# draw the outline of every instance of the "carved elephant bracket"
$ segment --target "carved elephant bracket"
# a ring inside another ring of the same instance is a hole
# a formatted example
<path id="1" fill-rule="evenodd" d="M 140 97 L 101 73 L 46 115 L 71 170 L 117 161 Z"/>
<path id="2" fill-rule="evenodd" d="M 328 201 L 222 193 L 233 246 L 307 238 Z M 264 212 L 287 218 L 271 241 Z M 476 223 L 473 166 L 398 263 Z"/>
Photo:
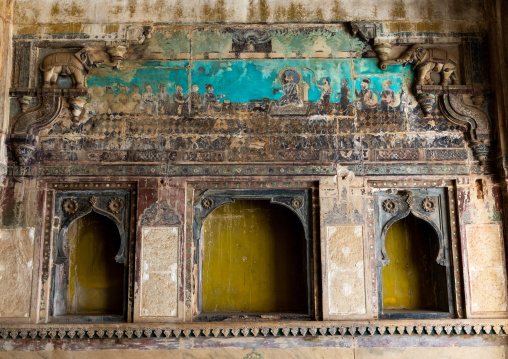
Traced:
<path id="1" fill-rule="evenodd" d="M 57 87 L 57 83 L 59 76 L 70 76 L 74 88 L 86 88 L 85 75 L 89 71 L 90 67 L 94 66 L 98 67 L 102 65 L 117 69 L 120 69 L 120 62 L 127 50 L 125 46 L 113 46 L 106 49 L 83 48 L 76 53 L 60 52 L 49 54 L 42 60 L 39 67 L 43 74 L 43 88 Z"/>
<path id="2" fill-rule="evenodd" d="M 10 96 L 20 96 L 25 103 L 34 96 L 39 97 L 39 104 L 32 108 L 28 108 L 28 106 L 22 106 L 22 111 L 13 119 L 10 132 L 10 143 L 15 157 L 20 165 L 29 165 L 34 156 L 38 140 L 38 135 L 41 130 L 51 125 L 61 112 L 63 104 L 63 98 L 67 98 L 73 115 L 77 113 L 76 105 L 82 105 L 82 101 L 87 94 L 87 89 L 34 89 L 30 90 L 10 90 Z"/>
<path id="3" fill-rule="evenodd" d="M 439 242 L 439 249 L 436 259 L 437 263 L 444 266 L 448 266 L 449 262 L 447 246 L 447 238 L 448 234 L 446 216 L 446 212 L 444 207 L 445 197 L 444 189 L 416 189 L 400 191 L 394 190 L 382 191 L 375 193 L 377 264 L 378 267 L 386 266 L 391 262 L 386 251 L 385 242 L 385 237 L 391 225 L 411 214 L 418 218 L 423 220 L 433 228 L 437 235 Z"/>
<path id="4" fill-rule="evenodd" d="M 457 61 L 446 51 L 439 48 L 433 48 L 427 47 L 421 44 L 413 44 L 396 59 L 388 59 L 392 46 L 388 43 L 383 42 L 379 40 L 374 40 L 373 48 L 377 55 L 378 59 L 378 67 L 383 70 L 387 70 L 389 65 L 401 65 L 405 66 L 410 65 L 415 73 L 416 78 L 415 87 L 419 88 L 427 86 L 442 88 L 442 87 L 455 86 L 459 85 L 456 73 Z M 414 91 L 419 93 L 416 99 L 420 105 L 425 117 L 430 116 L 436 102 L 436 95 L 435 91 L 429 91 L 425 92 L 419 91 Z M 435 82 L 430 74 L 438 74 L 440 78 L 439 83 Z"/>

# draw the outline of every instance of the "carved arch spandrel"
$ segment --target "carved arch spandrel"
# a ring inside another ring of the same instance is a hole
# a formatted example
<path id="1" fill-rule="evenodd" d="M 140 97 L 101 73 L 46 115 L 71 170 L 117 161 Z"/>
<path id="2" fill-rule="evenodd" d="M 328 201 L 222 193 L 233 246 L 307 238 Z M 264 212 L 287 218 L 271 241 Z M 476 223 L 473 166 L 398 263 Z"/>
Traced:
<path id="1" fill-rule="evenodd" d="M 375 208 L 377 212 L 376 220 L 377 266 L 382 267 L 387 265 L 391 262 L 386 252 L 385 241 L 386 234 L 391 225 L 411 214 L 424 221 L 432 227 L 438 236 L 439 246 L 439 251 L 436 257 L 436 262 L 443 266 L 449 266 L 448 246 L 446 238 L 448 229 L 444 208 L 444 191 L 437 189 L 414 189 L 402 191 L 393 191 L 379 192 L 374 195 L 377 199 Z"/>
<path id="2" fill-rule="evenodd" d="M 75 192 L 64 192 L 58 193 L 55 202 L 55 214 L 62 224 L 56 235 L 56 254 L 55 263 L 60 264 L 67 262 L 67 254 L 65 253 L 64 246 L 68 229 L 75 221 L 93 212 L 106 217 L 114 223 L 119 232 L 121 241 L 120 247 L 115 257 L 116 262 L 125 264 L 127 260 L 129 224 L 129 213 L 130 201 L 128 192 L 120 190 L 119 191 Z"/>

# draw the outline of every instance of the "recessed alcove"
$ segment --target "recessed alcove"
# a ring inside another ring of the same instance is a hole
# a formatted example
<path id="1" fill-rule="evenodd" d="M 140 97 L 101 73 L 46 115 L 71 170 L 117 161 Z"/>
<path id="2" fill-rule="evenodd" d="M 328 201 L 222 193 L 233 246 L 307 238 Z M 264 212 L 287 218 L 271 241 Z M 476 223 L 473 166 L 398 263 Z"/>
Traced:
<path id="1" fill-rule="evenodd" d="M 439 240 L 437 234 L 430 224 L 410 213 L 408 216 L 397 221 L 391 225 L 386 234 L 385 239 L 386 252 L 390 260 L 389 264 L 381 268 L 382 280 L 383 309 L 384 313 L 424 312 L 449 312 L 448 296 L 446 267 L 435 262 L 439 251 Z"/>
<path id="2" fill-rule="evenodd" d="M 113 221 L 95 212 L 91 212 L 72 223 L 67 233 L 68 240 L 69 266 L 69 273 L 67 295 L 67 309 L 65 314 L 74 315 L 122 315 L 123 309 L 124 265 L 115 261 L 115 257 L 121 245 L 121 239 L 117 227 Z"/>
<path id="3" fill-rule="evenodd" d="M 269 200 L 236 200 L 235 202 L 223 205 L 208 215 L 203 225 L 203 266 L 202 289 L 202 312 L 281 313 L 291 313 L 308 314 L 308 298 L 306 244 L 304 229 L 300 220 L 295 213 L 280 204 L 272 204 Z"/>

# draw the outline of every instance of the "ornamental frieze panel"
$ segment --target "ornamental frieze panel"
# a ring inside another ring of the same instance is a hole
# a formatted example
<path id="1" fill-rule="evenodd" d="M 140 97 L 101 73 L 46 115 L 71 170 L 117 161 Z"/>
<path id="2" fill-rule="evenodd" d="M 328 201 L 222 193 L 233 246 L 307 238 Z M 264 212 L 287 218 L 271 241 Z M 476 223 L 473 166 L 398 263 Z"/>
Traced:
<path id="1" fill-rule="evenodd" d="M 461 131 L 473 155 L 483 166 L 489 158 L 490 125 L 488 112 L 482 100 L 487 84 L 478 66 L 471 66 L 478 58 L 472 43 L 478 39 L 468 39 L 457 45 L 434 47 L 419 43 L 409 44 L 401 52 L 382 38 L 383 34 L 376 24 L 357 23 L 320 26 L 286 26 L 242 28 L 219 26 L 202 29 L 153 26 L 130 27 L 113 41 L 76 39 L 72 42 L 45 43 L 39 52 L 28 50 L 43 45 L 39 40 L 20 37 L 16 39 L 15 79 L 11 91 L 11 159 L 19 165 L 29 165 L 41 162 L 95 161 L 150 162 L 279 162 L 302 161 L 322 162 L 403 161 L 433 161 L 422 153 L 402 154 L 406 148 L 412 147 L 404 137 L 414 137 L 420 134 L 450 137 Z M 377 152 L 379 141 L 365 134 L 381 135 L 395 139 L 386 148 L 393 150 L 393 156 Z M 465 52 L 466 63 L 456 49 L 461 46 L 471 50 Z M 65 152 L 93 151 L 84 156 L 64 154 Z M 450 147 L 429 145 L 424 148 L 441 149 Z"/>

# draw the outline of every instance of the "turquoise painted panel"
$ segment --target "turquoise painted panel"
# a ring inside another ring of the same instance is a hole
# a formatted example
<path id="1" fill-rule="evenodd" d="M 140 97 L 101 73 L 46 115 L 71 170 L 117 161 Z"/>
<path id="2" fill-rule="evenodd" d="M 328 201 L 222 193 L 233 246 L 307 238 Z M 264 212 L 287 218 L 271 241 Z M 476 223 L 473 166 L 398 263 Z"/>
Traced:
<path id="1" fill-rule="evenodd" d="M 199 86 L 199 92 L 204 92 L 207 84 L 213 85 L 215 95 L 224 95 L 224 99 L 233 102 L 249 102 L 249 100 L 260 100 L 265 97 L 275 101 L 282 97 L 284 93 L 276 91 L 284 89 L 282 75 L 288 69 L 292 70 L 295 82 L 302 86 L 308 86 L 308 101 L 314 102 L 320 99 L 323 85 L 323 79 L 327 79 L 330 83 L 333 94 L 331 101 L 335 100 L 335 94 L 339 92 L 341 87 L 341 81 L 345 79 L 351 84 L 350 60 L 237 60 L 235 61 L 199 61 L 193 62 L 191 70 L 192 84 Z"/>

